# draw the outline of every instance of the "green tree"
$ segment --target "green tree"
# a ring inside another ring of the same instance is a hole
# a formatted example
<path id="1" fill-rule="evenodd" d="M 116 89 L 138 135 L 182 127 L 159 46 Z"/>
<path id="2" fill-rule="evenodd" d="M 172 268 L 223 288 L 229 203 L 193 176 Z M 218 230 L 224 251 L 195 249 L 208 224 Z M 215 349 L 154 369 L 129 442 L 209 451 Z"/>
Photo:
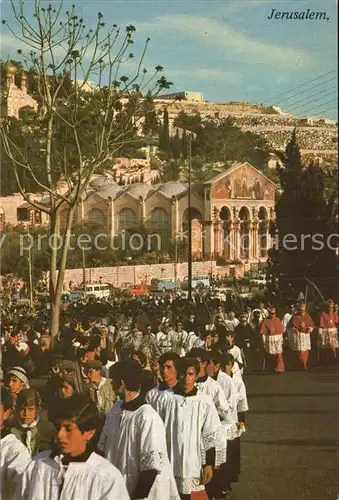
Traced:
<path id="1" fill-rule="evenodd" d="M 144 104 L 144 113 L 143 134 L 146 136 L 151 136 L 159 134 L 159 122 L 158 118 L 153 101 L 152 94 L 148 93 L 145 99 Z"/>
<path id="2" fill-rule="evenodd" d="M 333 222 L 330 217 L 331 209 L 330 202 L 325 199 L 325 192 L 324 173 L 320 167 L 315 165 L 303 167 L 295 131 L 282 158 L 284 166 L 278 170 L 283 192 L 276 204 L 276 222 L 272 229 L 272 235 L 275 239 L 274 248 L 269 251 L 269 262 L 267 275 L 269 292 L 277 298 L 284 300 L 296 300 L 299 292 L 304 292 L 309 279 L 315 283 L 324 295 L 331 295 L 336 293 L 337 284 L 335 279 L 337 262 L 336 253 L 328 239 L 333 229 Z"/>
<path id="3" fill-rule="evenodd" d="M 170 145 L 169 124 L 169 117 L 167 108 L 165 108 L 163 114 L 163 122 L 160 134 L 159 141 L 159 145 L 160 149 L 166 153 L 168 155 L 170 155 Z"/>
<path id="4" fill-rule="evenodd" d="M 55 244 L 51 249 L 49 272 L 50 280 L 51 328 L 53 337 L 59 330 L 60 302 L 74 215 L 78 204 L 84 195 L 93 174 L 107 165 L 131 143 L 135 141 L 136 128 L 143 112 L 142 92 L 156 95 L 161 89 L 171 86 L 165 77 L 158 74 L 164 69 L 158 65 L 147 79 L 147 71 L 142 65 L 149 41 L 147 39 L 136 64 L 134 73 L 129 77 L 121 73 L 125 61 L 133 59 L 135 55 L 130 52 L 136 27 L 128 25 L 122 34 L 116 25 L 107 30 L 103 14 L 99 12 L 93 26 L 88 28 L 73 4 L 64 14 L 62 4 L 45 6 L 40 0 L 27 4 L 22 0 L 11 0 L 14 21 L 3 23 L 22 45 L 18 49 L 18 54 L 26 61 L 27 69 L 32 67 L 37 79 L 39 109 L 36 115 L 18 119 L 10 118 L 1 121 L 1 149 L 13 168 L 18 187 L 25 200 L 38 210 L 48 214 L 50 222 L 50 233 L 62 238 L 60 258 Z M 42 203 L 31 198 L 27 188 L 28 179 L 47 194 L 47 203 Z M 56 180 L 62 176 L 68 184 L 68 192 L 59 192 Z M 60 230 L 60 212 L 67 208 L 67 220 L 64 230 Z M 86 88 L 95 78 L 97 84 L 89 93 Z M 73 83 L 69 87 L 69 78 Z M 34 17 L 34 25 L 30 20 Z"/>

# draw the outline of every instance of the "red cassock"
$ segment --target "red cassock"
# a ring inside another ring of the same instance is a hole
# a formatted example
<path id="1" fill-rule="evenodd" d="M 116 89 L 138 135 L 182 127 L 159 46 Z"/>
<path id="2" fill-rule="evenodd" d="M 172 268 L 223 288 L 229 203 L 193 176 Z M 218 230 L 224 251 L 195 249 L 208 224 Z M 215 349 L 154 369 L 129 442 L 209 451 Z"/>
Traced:
<path id="1" fill-rule="evenodd" d="M 261 335 L 280 335 L 284 333 L 284 327 L 280 319 L 275 317 L 276 318 L 268 318 L 263 320 L 261 324 L 260 331 Z"/>
<path id="2" fill-rule="evenodd" d="M 319 327 L 324 329 L 333 328 L 337 325 L 339 324 L 339 317 L 336 313 L 332 312 L 322 312 L 321 317 L 320 315 Z"/>
<path id="3" fill-rule="evenodd" d="M 293 315 L 290 321 L 290 326 L 297 329 L 299 332 L 304 333 L 308 333 L 310 328 L 314 328 L 314 323 L 311 317 L 308 313 L 306 313 L 302 315 L 298 314 Z"/>
<path id="4" fill-rule="evenodd" d="M 327 361 L 331 360 L 325 358 L 328 357 L 328 350 L 332 351 L 332 358 L 336 358 L 336 350 L 338 349 L 339 345 L 336 325 L 338 325 L 339 321 L 338 315 L 333 311 L 329 312 L 323 312 L 320 317 L 319 325 L 318 340 L 319 355 L 322 362 Z"/>

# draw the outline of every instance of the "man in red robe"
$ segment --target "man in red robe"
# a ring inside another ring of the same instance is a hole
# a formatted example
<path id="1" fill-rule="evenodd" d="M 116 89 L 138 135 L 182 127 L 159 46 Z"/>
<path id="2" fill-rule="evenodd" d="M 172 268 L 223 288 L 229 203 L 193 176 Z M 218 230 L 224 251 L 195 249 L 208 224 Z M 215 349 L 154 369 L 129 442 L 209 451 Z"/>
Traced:
<path id="1" fill-rule="evenodd" d="M 330 362 L 336 360 L 336 349 L 339 347 L 337 331 L 337 326 L 339 323 L 339 318 L 334 309 L 335 304 L 333 300 L 329 299 L 327 303 L 327 311 L 322 312 L 319 322 L 318 339 L 318 349 L 319 357 L 321 362 Z"/>
<path id="2" fill-rule="evenodd" d="M 296 352 L 298 356 L 298 367 L 302 367 L 306 372 L 308 364 L 309 352 L 311 349 L 311 340 L 310 336 L 313 330 L 314 326 L 312 318 L 306 311 L 306 303 L 302 301 L 298 303 L 296 312 L 291 319 L 288 326 L 288 341 L 292 350 Z"/>
<path id="3" fill-rule="evenodd" d="M 276 315 L 276 309 L 273 305 L 269 310 L 269 317 L 263 320 L 260 327 L 260 331 L 262 338 L 266 362 L 266 369 L 275 371 L 276 372 L 284 372 L 283 347 L 283 339 L 284 327 L 280 319 Z"/>

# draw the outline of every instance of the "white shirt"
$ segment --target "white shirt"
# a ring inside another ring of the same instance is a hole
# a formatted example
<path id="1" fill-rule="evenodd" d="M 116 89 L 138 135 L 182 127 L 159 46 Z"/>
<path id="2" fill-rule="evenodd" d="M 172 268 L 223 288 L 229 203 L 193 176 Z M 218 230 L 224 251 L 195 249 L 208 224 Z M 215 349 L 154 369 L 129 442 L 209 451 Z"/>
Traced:
<path id="1" fill-rule="evenodd" d="M 86 462 L 71 462 L 67 468 L 63 466 L 59 457 L 51 458 L 51 450 L 38 454 L 33 462 L 32 466 L 27 474 L 27 488 L 26 492 L 28 500 L 129 500 L 129 496 L 120 471 L 105 459 L 101 457 L 96 453 L 92 453 Z"/>
<path id="2" fill-rule="evenodd" d="M 20 491 L 22 487 L 21 481 L 23 473 L 32 461 L 28 450 L 18 438 L 12 434 L 9 434 L 0 440 L 0 500 L 9 500 L 22 498 Z"/>
<path id="3" fill-rule="evenodd" d="M 148 496 L 148 500 L 171 500 L 180 499 L 167 454 L 166 439 L 164 424 L 157 412 L 148 404 L 144 404 L 134 411 L 121 408 L 124 402 L 120 401 L 113 406 L 107 416 L 105 423 L 98 445 L 99 449 L 104 452 L 105 457 L 120 470 L 131 497 L 134 493 L 140 472 L 152 469 L 159 471 Z"/>
<path id="4" fill-rule="evenodd" d="M 201 482 L 201 471 L 203 463 L 203 451 L 215 448 L 218 429 L 220 425 L 220 421 L 211 397 L 198 390 L 196 395 L 187 397 L 175 394 L 169 391 L 161 391 L 153 389 L 146 394 L 146 399 L 160 415 L 165 425 L 168 454 L 172 467 L 179 493 L 189 495 L 193 491 L 198 491 L 205 488 Z"/>

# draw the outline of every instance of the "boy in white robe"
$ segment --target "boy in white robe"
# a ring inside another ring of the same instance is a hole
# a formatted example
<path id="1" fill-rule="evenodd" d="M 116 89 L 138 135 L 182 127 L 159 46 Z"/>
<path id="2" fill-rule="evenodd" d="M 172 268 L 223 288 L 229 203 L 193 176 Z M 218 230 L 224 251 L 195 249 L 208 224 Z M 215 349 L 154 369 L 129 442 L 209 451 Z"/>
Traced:
<path id="1" fill-rule="evenodd" d="M 19 441 L 17 437 L 10 433 L 10 426 L 6 427 L 6 423 L 11 413 L 13 402 L 13 397 L 7 389 L 1 387 L 0 418 L 1 437 L 0 442 L 0 500 L 12 500 L 20 498 L 21 480 L 21 476 L 31 461 L 30 455 L 26 447 Z"/>
<path id="2" fill-rule="evenodd" d="M 49 414 L 49 418 L 57 428 L 58 449 L 43 452 L 36 457 L 26 472 L 22 497 L 29 500 L 129 500 L 129 496 L 120 472 L 111 464 L 94 451 L 93 440 L 99 420 L 99 413 L 94 402 L 90 401 L 86 396 L 79 394 L 63 401 Z"/>
<path id="3" fill-rule="evenodd" d="M 244 369 L 244 361 L 241 350 L 234 342 L 235 338 L 234 334 L 230 332 L 227 332 L 226 339 L 229 344 L 228 353 L 231 354 L 234 359 L 234 365 L 233 363 L 232 373 L 234 377 L 242 377 Z"/>
<path id="4" fill-rule="evenodd" d="M 227 434 L 228 436 L 227 459 L 226 464 L 221 467 L 219 475 L 221 481 L 219 482 L 222 492 L 221 498 L 227 498 L 228 491 L 231 491 L 231 483 L 239 481 L 241 455 L 240 454 L 240 436 L 245 430 L 245 416 L 248 409 L 247 395 L 245 385 L 241 377 L 234 376 L 233 371 L 234 359 L 232 355 L 228 353 L 222 356 L 220 366 L 222 371 L 231 378 L 230 404 L 233 414 L 232 423 L 228 428 Z"/>
<path id="5" fill-rule="evenodd" d="M 141 387 L 142 373 L 140 365 L 133 359 L 117 363 L 116 377 L 120 380 L 114 380 L 115 387 L 120 387 L 120 393 L 124 401 L 117 402 L 107 415 L 104 427 L 99 441 L 98 446 L 108 460 L 119 469 L 126 483 L 131 499 L 145 498 L 152 500 L 178 500 L 179 496 L 171 467 L 168 458 L 164 425 L 158 413 L 146 402 L 140 391 Z"/>
<path id="6" fill-rule="evenodd" d="M 207 367 L 208 363 L 213 362 L 213 351 L 208 351 L 202 348 L 195 348 L 190 351 L 189 356 L 196 358 L 199 363 L 200 371 L 197 381 L 197 385 L 198 389 L 205 394 L 209 395 L 212 399 L 218 414 L 220 421 L 217 433 L 216 446 L 216 454 L 215 467 L 219 468 L 221 464 L 226 462 L 227 446 L 227 437 L 224 430 L 223 422 L 225 423 L 229 422 L 230 414 L 230 409 L 226 398 L 221 387 L 207 372 Z"/>
<path id="7" fill-rule="evenodd" d="M 213 355 L 212 351 L 207 351 L 202 348 L 194 348 L 188 353 L 188 357 L 195 357 L 199 363 L 200 369 L 199 376 L 197 380 L 197 388 L 212 398 L 219 416 L 221 420 L 228 420 L 230 410 L 229 405 L 220 385 L 207 374 L 207 366 L 210 361 L 212 361 Z"/>
<path id="8" fill-rule="evenodd" d="M 180 372 L 180 367 L 182 358 L 176 353 L 170 350 L 169 352 L 162 354 L 159 359 L 159 366 L 162 382 L 152 389 L 147 393 L 147 402 L 151 404 L 156 411 L 158 410 L 156 406 L 158 400 L 159 392 L 166 391 L 173 392 L 175 387 L 178 383 Z"/>
<path id="9" fill-rule="evenodd" d="M 198 390 L 195 384 L 200 370 L 199 364 L 195 358 L 183 358 L 182 365 L 183 378 L 182 383 L 176 385 L 172 391 L 167 390 L 152 392 L 151 397 L 146 396 L 152 406 L 157 410 L 165 424 L 168 453 L 181 499 L 189 499 L 192 492 L 203 491 L 205 486 L 213 477 L 213 468 L 215 464 L 215 449 L 217 432 L 220 424 L 217 412 L 211 398 Z"/>

